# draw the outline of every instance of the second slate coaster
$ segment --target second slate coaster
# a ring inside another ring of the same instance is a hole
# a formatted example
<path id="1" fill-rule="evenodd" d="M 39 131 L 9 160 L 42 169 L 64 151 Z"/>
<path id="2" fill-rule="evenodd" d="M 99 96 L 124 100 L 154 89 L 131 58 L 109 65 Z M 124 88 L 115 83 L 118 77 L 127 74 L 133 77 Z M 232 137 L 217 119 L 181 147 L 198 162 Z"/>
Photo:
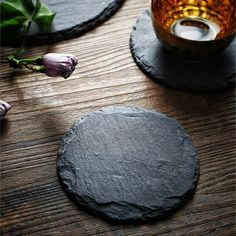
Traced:
<path id="1" fill-rule="evenodd" d="M 135 61 L 142 71 L 156 81 L 171 87 L 189 91 L 204 92 L 224 89 L 233 86 L 235 83 L 235 66 L 236 44 L 235 40 L 220 56 L 209 59 L 196 62 L 187 60 L 176 56 L 164 49 L 160 44 L 154 32 L 149 12 L 145 11 L 138 19 L 134 27 L 131 35 L 130 44 L 131 52 Z"/>
<path id="2" fill-rule="evenodd" d="M 74 0 L 64 1 L 44 0 L 44 3 L 53 11 L 57 13 L 54 19 L 52 28 L 51 33 L 45 34 L 40 34 L 36 27 L 32 27 L 32 29 L 29 34 L 29 38 L 27 41 L 27 43 L 35 44 L 50 43 L 74 37 L 78 36 L 89 30 L 93 29 L 94 27 L 108 19 L 111 15 L 115 13 L 125 0 Z M 13 32 L 13 37 L 11 37 L 5 33 L 6 34 L 2 34 L 1 43 L 3 45 L 16 45 L 21 43 L 21 39 L 16 37 L 15 32 Z"/>
<path id="3" fill-rule="evenodd" d="M 141 221 L 163 216 L 175 210 L 189 198 L 196 186 L 199 174 L 199 166 L 196 151 L 188 135 L 177 121 L 156 111 L 132 107 L 112 107 L 93 112 L 76 122 L 64 138 L 58 154 L 58 174 L 66 190 L 70 194 L 77 204 L 90 212 L 114 221 L 126 222 Z"/>

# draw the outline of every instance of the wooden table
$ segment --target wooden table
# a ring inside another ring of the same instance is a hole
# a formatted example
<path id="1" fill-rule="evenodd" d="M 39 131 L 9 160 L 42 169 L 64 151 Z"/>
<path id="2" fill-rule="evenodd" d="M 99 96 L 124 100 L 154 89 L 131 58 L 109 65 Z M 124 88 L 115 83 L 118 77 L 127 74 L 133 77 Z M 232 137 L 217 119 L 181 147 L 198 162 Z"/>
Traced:
<path id="1" fill-rule="evenodd" d="M 37 235 L 41 236 L 58 235 L 137 235 L 220 235 L 235 235 L 235 111 L 235 93 L 234 89 L 213 93 L 197 94 L 180 91 L 159 85 L 148 78 L 138 69 L 132 58 L 129 48 L 129 35 L 138 15 L 149 6 L 149 0 L 127 0 L 121 9 L 109 20 L 94 30 L 81 37 L 46 46 L 28 48 L 35 56 L 48 52 L 73 53 L 80 59 L 78 68 L 68 80 L 61 78 L 49 78 L 43 74 L 31 73 L 25 70 L 19 71 L 9 68 L 5 65 L 1 65 L 1 75 L 0 98 L 10 103 L 13 108 L 9 113 L 6 120 L 2 122 L 1 143 L 1 235 Z M 126 225 L 112 224 L 81 211 L 67 197 L 58 180 L 56 166 L 57 151 L 62 137 L 76 119 L 92 111 L 111 105 L 132 105 L 156 109 L 177 119 L 186 128 L 198 150 L 200 160 L 201 174 L 195 195 L 186 205 L 168 218 L 151 223 Z M 13 50 L 9 48 L 2 48 L 5 54 Z"/>

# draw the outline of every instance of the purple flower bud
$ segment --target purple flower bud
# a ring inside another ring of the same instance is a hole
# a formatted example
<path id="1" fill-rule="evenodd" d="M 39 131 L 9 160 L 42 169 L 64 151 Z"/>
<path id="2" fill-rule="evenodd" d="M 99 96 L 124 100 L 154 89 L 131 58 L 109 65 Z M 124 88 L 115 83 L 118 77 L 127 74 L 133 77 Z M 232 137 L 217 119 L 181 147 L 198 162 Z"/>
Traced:
<path id="1" fill-rule="evenodd" d="M 11 106 L 7 103 L 1 100 L 0 101 L 0 119 L 4 118 L 7 113 L 11 108 Z"/>
<path id="2" fill-rule="evenodd" d="M 77 58 L 73 55 L 69 54 L 62 54 L 52 53 L 48 53 L 43 56 L 42 63 L 45 68 L 45 72 L 48 76 L 52 77 L 61 76 L 65 78 L 65 79 L 69 77 L 73 72 L 75 70 L 75 66 L 76 66 L 78 62 Z"/>

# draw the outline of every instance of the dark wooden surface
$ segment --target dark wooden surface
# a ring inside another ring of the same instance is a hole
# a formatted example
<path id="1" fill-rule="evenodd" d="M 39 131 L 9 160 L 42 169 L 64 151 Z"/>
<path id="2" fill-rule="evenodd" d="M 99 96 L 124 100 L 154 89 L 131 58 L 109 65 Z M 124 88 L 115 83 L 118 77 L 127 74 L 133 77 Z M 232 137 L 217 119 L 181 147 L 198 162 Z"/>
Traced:
<path id="1" fill-rule="evenodd" d="M 179 91 L 159 85 L 148 78 L 138 69 L 133 60 L 129 50 L 129 35 L 138 15 L 150 5 L 148 0 L 127 0 L 115 16 L 96 29 L 79 38 L 72 39 L 48 46 L 29 48 L 33 55 L 42 54 L 49 51 L 74 54 L 80 58 L 79 66 L 71 78 L 65 81 L 61 78 L 49 78 L 42 74 L 32 74 L 25 70 L 16 72 L 5 65 L 1 65 L 0 98 L 10 103 L 13 107 L 6 120 L 2 122 L 1 141 L 1 235 L 101 235 L 133 235 L 137 236 L 146 235 L 235 235 L 235 112 L 235 89 L 209 94 L 196 94 Z M 60 141 L 62 137 L 76 119 L 92 111 L 108 105 L 132 105 L 156 109 L 177 119 L 185 128 L 192 138 L 199 152 L 201 172 L 198 186 L 194 197 L 180 210 L 169 217 L 152 223 L 127 225 L 111 224 L 90 215 L 78 209 L 67 197 L 58 181 L 56 169 L 56 156 Z M 11 52 L 11 48 L 2 48 L 2 55 Z"/>

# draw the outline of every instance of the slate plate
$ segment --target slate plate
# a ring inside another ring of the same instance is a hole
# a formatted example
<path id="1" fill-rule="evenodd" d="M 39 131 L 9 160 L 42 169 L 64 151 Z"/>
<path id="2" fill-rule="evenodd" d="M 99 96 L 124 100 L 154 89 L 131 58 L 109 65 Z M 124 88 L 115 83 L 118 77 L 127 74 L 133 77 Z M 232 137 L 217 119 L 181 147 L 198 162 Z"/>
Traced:
<path id="1" fill-rule="evenodd" d="M 34 25 L 29 35 L 28 44 L 39 44 L 46 43 L 46 44 L 70 38 L 78 36 L 94 28 L 94 27 L 108 19 L 111 15 L 115 13 L 125 0 L 62 0 L 58 1 L 52 0 L 43 0 L 44 3 L 48 5 L 51 10 L 57 13 L 54 19 L 53 25 L 51 33 L 47 34 L 40 34 L 36 26 Z M 16 45 L 21 43 L 21 39 L 16 37 L 15 32 L 14 35 L 5 37 L 3 33 L 1 45 Z M 3 0 L 0 1 L 1 3 Z"/>
<path id="2" fill-rule="evenodd" d="M 63 139 L 58 155 L 58 173 L 61 181 L 66 190 L 78 205 L 91 212 L 110 220 L 125 222 L 141 221 L 163 216 L 175 210 L 188 199 L 196 186 L 199 174 L 199 167 L 196 151 L 188 135 L 177 121 L 156 111 L 132 107 L 112 107 L 93 112 L 76 122 Z"/>
<path id="3" fill-rule="evenodd" d="M 235 85 L 235 66 L 236 44 L 236 39 L 219 57 L 215 57 L 207 60 L 198 61 L 190 61 L 176 56 L 166 50 L 164 50 L 157 39 L 153 29 L 149 12 L 145 11 L 138 19 L 131 34 L 130 44 L 131 52 L 135 61 L 141 70 L 151 78 L 162 84 L 176 88 L 189 91 L 202 92 L 221 90 Z"/>

